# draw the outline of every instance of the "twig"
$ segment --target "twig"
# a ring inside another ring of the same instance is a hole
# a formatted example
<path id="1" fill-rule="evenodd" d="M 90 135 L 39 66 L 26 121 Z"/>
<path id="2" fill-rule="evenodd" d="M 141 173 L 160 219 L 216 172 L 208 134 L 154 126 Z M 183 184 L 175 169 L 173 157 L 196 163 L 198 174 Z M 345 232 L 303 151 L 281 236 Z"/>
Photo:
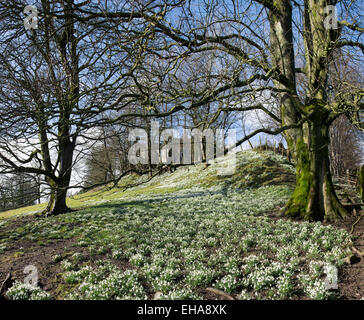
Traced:
<path id="1" fill-rule="evenodd" d="M 354 222 L 351 229 L 350 234 L 353 234 L 354 230 L 355 227 L 358 222 L 359 222 L 363 215 L 361 214 L 358 219 Z"/>

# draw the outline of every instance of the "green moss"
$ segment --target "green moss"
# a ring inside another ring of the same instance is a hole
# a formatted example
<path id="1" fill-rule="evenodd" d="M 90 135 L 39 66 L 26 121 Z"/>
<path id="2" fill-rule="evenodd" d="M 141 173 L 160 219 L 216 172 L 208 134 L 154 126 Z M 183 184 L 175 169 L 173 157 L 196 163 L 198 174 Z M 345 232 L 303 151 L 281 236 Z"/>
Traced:
<path id="1" fill-rule="evenodd" d="M 284 185 L 293 182 L 293 177 L 292 172 L 285 167 L 279 165 L 273 160 L 268 157 L 264 159 L 258 159 L 253 162 L 251 162 L 242 165 L 237 168 L 236 173 L 232 177 L 229 182 L 229 186 L 238 189 L 243 189 L 247 187 L 256 187 L 268 185 Z"/>
<path id="2" fill-rule="evenodd" d="M 317 104 L 307 104 L 309 105 L 305 105 L 305 111 L 309 113 L 310 112 L 311 112 L 317 108 Z"/>
<path id="3" fill-rule="evenodd" d="M 17 258 L 23 255 L 25 253 L 20 251 L 19 252 L 15 252 L 13 255 L 14 258 Z"/>
<path id="4" fill-rule="evenodd" d="M 55 292 L 55 296 L 56 296 L 58 300 L 64 299 L 67 295 L 73 292 L 77 286 L 77 284 L 62 283 L 56 288 Z"/>
<path id="5" fill-rule="evenodd" d="M 299 218 L 310 219 L 309 215 L 306 211 L 308 201 L 308 197 L 310 189 L 312 185 L 313 181 L 312 173 L 310 171 L 310 157 L 307 145 L 303 141 L 302 139 L 298 139 L 296 145 L 297 153 L 299 157 L 296 168 L 296 186 L 292 196 L 287 205 L 285 213 L 288 216 L 295 218 Z"/>
<path id="6" fill-rule="evenodd" d="M 362 165 L 360 169 L 360 193 L 362 202 L 364 203 L 364 165 Z"/>
<path id="7" fill-rule="evenodd" d="M 273 2 L 273 6 L 277 8 L 278 10 L 280 7 L 281 1 L 279 0 L 274 0 Z"/>

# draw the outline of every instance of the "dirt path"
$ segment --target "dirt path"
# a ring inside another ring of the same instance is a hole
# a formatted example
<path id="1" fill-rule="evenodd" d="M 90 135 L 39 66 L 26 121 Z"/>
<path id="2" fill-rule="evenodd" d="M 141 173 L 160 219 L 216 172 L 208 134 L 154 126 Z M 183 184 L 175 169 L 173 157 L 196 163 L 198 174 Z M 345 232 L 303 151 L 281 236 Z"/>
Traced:
<path id="1" fill-rule="evenodd" d="M 357 300 L 363 298 L 364 300 L 364 257 L 359 258 L 356 254 L 355 257 L 350 265 L 346 264 L 343 268 L 339 275 L 339 291 L 341 299 L 350 300 Z M 362 217 L 359 221 L 355 226 L 353 234 L 354 238 L 354 245 L 359 251 L 364 252 L 364 213 L 362 209 Z M 356 216 L 339 226 L 345 229 L 349 232 L 351 231 L 353 223 L 359 218 Z"/>

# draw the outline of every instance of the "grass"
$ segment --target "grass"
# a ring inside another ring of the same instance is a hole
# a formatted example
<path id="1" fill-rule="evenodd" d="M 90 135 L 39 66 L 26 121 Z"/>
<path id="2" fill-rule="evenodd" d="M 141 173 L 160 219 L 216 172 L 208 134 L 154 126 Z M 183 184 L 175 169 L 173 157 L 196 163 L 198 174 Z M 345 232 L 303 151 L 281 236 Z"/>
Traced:
<path id="1" fill-rule="evenodd" d="M 271 153 L 246 152 L 238 154 L 237 171 L 230 177 L 219 177 L 218 172 L 233 160 L 227 158 L 204 169 L 203 165 L 178 169 L 174 174 L 166 173 L 140 186 L 127 189 L 105 189 L 84 193 L 69 199 L 69 203 L 83 209 L 63 215 L 29 222 L 14 230 L 8 226 L 15 219 L 3 219 L 0 223 L 0 250 L 5 256 L 10 242 L 25 241 L 37 243 L 69 239 L 73 241 L 72 255 L 66 249 L 53 256 L 53 263 L 61 268 L 57 288 L 51 292 L 38 292 L 17 282 L 10 292 L 11 298 L 36 299 L 58 298 L 73 299 L 151 299 L 156 292 L 161 292 L 160 299 L 204 299 L 203 289 L 211 286 L 224 291 L 239 299 L 326 299 L 334 297 L 333 293 L 325 288 L 325 270 L 327 266 L 340 267 L 348 252 L 351 240 L 347 232 L 319 223 L 302 223 L 273 218 L 267 215 L 280 208 L 286 203 L 292 191 L 293 168 L 278 156 Z M 121 185 L 141 182 L 147 177 L 128 177 Z"/>
<path id="2" fill-rule="evenodd" d="M 266 154 L 262 152 L 249 151 L 237 154 L 237 168 L 232 176 L 218 176 L 220 170 L 228 165 L 232 158 L 226 157 L 221 161 L 216 161 L 206 169 L 204 164 L 194 166 L 178 168 L 176 172 L 172 173 L 167 172 L 157 177 L 146 183 L 142 183 L 150 178 L 146 176 L 140 176 L 133 174 L 126 177 L 120 181 L 118 188 L 103 188 L 78 194 L 67 199 L 68 206 L 77 209 L 85 208 L 99 203 L 121 199 L 125 197 L 129 197 L 148 194 L 167 194 L 186 189 L 201 188 L 224 188 L 228 187 L 237 189 L 272 183 L 278 184 L 285 183 L 293 179 L 292 172 L 292 167 L 282 158 L 272 153 Z M 7 211 L 0 212 L 0 219 L 40 212 L 47 207 L 45 203 L 29 206 Z M 124 188 L 131 184 L 139 185 L 125 190 Z"/>

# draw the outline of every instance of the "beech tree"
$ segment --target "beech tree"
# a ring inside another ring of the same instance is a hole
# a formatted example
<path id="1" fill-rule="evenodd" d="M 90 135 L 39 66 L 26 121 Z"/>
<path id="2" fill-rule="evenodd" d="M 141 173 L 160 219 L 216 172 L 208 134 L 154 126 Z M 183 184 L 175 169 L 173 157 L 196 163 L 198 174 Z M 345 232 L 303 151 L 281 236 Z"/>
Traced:
<path id="1" fill-rule="evenodd" d="M 302 217 L 313 220 L 332 220 L 348 215 L 335 193 L 330 172 L 329 157 L 329 127 L 340 114 L 345 114 L 362 129 L 363 123 L 360 117 L 364 106 L 362 99 L 364 93 L 363 88 L 352 87 L 336 93 L 335 97 L 330 101 L 325 87 L 329 74 L 329 67 L 332 62 L 335 49 L 345 46 L 356 46 L 363 50 L 364 46 L 359 42 L 342 40 L 343 26 L 361 32 L 362 28 L 339 20 L 338 30 L 324 25 L 328 18 L 327 6 L 337 5 L 340 1 L 317 1 L 309 0 L 304 2 L 302 35 L 304 43 L 305 62 L 301 70 L 307 78 L 308 86 L 304 101 L 300 101 L 297 94 L 295 78 L 296 66 L 293 42 L 292 9 L 291 1 L 275 1 L 269 12 L 272 60 L 273 67 L 280 68 L 279 78 L 275 77 L 275 87 L 285 90 L 280 94 L 282 121 L 283 126 L 296 124 L 305 119 L 301 126 L 287 130 L 285 136 L 289 147 L 294 154 L 297 169 L 296 188 L 286 208 L 286 214 L 293 217 Z"/>
<path id="2" fill-rule="evenodd" d="M 216 112 L 261 110 L 280 123 L 279 129 L 261 128 L 250 133 L 237 143 L 242 143 L 259 133 L 277 134 L 283 133 L 296 166 L 296 187 L 285 209 L 285 214 L 290 217 L 311 220 L 333 220 L 345 217 L 348 213 L 340 202 L 335 192 L 330 171 L 329 156 L 329 127 L 338 116 L 344 115 L 355 125 L 363 131 L 363 87 L 343 81 L 335 94 L 330 94 L 327 85 L 330 74 L 330 66 L 334 60 L 334 54 L 338 49 L 350 52 L 353 63 L 358 62 L 358 67 L 362 68 L 364 46 L 361 40 L 363 30 L 355 19 L 355 14 L 360 17 L 360 9 L 355 2 L 324 0 L 312 0 L 292 1 L 288 0 L 222 1 L 180 1 L 170 5 L 163 1 L 153 1 L 147 3 L 164 5 L 165 10 L 157 14 L 146 5 L 138 14 L 154 28 L 150 36 L 154 44 L 148 49 L 165 62 L 175 61 L 175 69 L 167 71 L 175 76 L 189 58 L 205 52 L 213 52 L 222 57 L 220 63 L 209 77 L 213 80 L 208 87 L 171 94 L 172 90 L 163 97 L 173 104 L 171 112 L 196 108 L 215 101 L 223 102 Z M 280 118 L 273 114 L 260 98 L 268 95 L 278 98 L 280 109 Z M 299 90 L 298 75 L 307 82 L 305 90 Z M 153 101 L 154 107 L 164 100 Z M 339 13 L 338 22 L 335 15 L 335 7 Z"/>
<path id="3" fill-rule="evenodd" d="M 286 216 L 311 220 L 333 220 L 344 217 L 348 214 L 336 195 L 330 172 L 329 153 L 329 129 L 334 120 L 343 114 L 352 124 L 363 130 L 363 89 L 360 83 L 352 83 L 338 77 L 340 85 L 331 91 L 332 66 L 338 49 L 357 68 L 362 68 L 364 46 L 361 40 L 363 29 L 357 21 L 362 13 L 357 1 L 315 0 L 255 0 L 249 1 L 195 0 L 163 0 L 141 1 L 130 0 L 96 1 L 43 1 L 44 21 L 42 46 L 34 46 L 41 54 L 38 66 L 45 62 L 48 68 L 42 75 L 35 71 L 37 63 L 33 63 L 33 76 L 29 77 L 29 70 L 12 53 L 19 52 L 16 39 L 33 40 L 35 32 L 19 37 L 19 31 L 11 32 L 11 27 L 23 8 L 24 2 L 18 1 L 1 5 L 7 8 L 2 15 L 3 33 L 13 46 L 8 46 L 3 40 L 2 69 L 3 78 L 10 88 L 2 89 L 2 134 L 10 136 L 5 142 L 14 141 L 23 124 L 30 128 L 25 118 L 30 115 L 34 118 L 32 128 L 34 134 L 41 134 L 43 126 L 58 128 L 55 140 L 58 147 L 59 161 L 50 164 L 46 149 L 49 143 L 41 143 L 43 149 L 36 150 L 13 163 L 9 155 L 16 156 L 4 141 L 4 153 L 0 153 L 3 162 L 16 171 L 45 175 L 54 187 L 55 206 L 54 213 L 66 211 L 65 195 L 72 167 L 71 161 L 77 137 L 82 135 L 83 129 L 131 118 L 167 117 L 171 115 L 198 112 L 199 108 L 214 105 L 212 120 L 225 113 L 259 111 L 272 118 L 280 126 L 264 127 L 252 131 L 238 141 L 239 145 L 260 133 L 283 134 L 296 166 L 296 187 L 285 209 Z M 99 70 L 107 70 L 108 81 L 104 82 L 103 91 L 90 89 L 81 92 L 80 73 L 83 69 L 97 82 Z M 206 74 L 183 75 L 183 71 L 207 55 L 217 60 Z M 93 44 L 91 52 L 79 46 L 99 34 L 106 34 L 107 46 Z M 83 68 L 85 60 L 103 57 L 96 68 Z M 55 81 L 52 73 L 54 62 L 48 59 L 56 52 L 58 65 Z M 31 169 L 24 165 L 39 158 L 43 164 L 39 167 Z M 34 94 L 34 88 L 49 88 L 48 93 Z M 31 104 L 20 92 L 25 89 L 30 92 Z M 279 105 L 279 116 L 269 104 L 277 101 Z M 58 115 L 53 120 L 43 121 L 46 114 Z M 334 7 L 338 9 L 338 22 L 333 11 Z M 28 57 L 34 59 L 33 51 L 28 50 Z M 51 10 L 47 10 L 51 2 L 57 5 Z M 44 103 L 44 97 L 51 97 L 51 102 Z M 40 113 L 27 109 L 30 104 Z M 86 59 L 80 57 L 86 52 L 90 53 Z M 56 106 L 58 112 L 49 113 Z M 81 103 L 82 97 L 86 99 L 88 103 Z M 21 114 L 23 122 L 16 121 Z M 23 135 L 29 140 L 32 134 Z M 19 111 L 16 107 L 20 105 L 24 107 Z"/>
<path id="4" fill-rule="evenodd" d="M 29 25 L 37 21 L 37 25 L 27 29 L 23 22 L 26 17 L 23 11 L 29 3 L 23 0 L 0 2 L 0 78 L 3 85 L 0 91 L 0 168 L 1 174 L 19 174 L 23 173 L 43 176 L 47 180 L 49 191 L 49 201 L 45 214 L 55 215 L 69 211 L 66 201 L 67 191 L 72 187 L 70 183 L 73 167 L 83 153 L 75 148 L 81 147 L 97 127 L 102 125 L 103 112 L 107 112 L 107 104 L 117 104 L 124 99 L 119 89 L 124 86 L 123 79 L 128 77 L 128 69 L 136 66 L 136 53 L 131 64 L 126 65 L 131 34 L 123 33 L 129 35 L 114 48 L 109 47 L 108 34 L 116 31 L 109 24 L 107 30 L 103 27 L 105 20 L 101 17 L 94 17 L 97 21 L 97 27 L 88 23 L 88 18 L 79 12 L 84 5 L 93 6 L 91 1 L 80 2 L 73 0 L 43 0 L 37 3 L 38 20 L 27 21 Z M 108 63 L 118 58 L 117 70 Z"/>

